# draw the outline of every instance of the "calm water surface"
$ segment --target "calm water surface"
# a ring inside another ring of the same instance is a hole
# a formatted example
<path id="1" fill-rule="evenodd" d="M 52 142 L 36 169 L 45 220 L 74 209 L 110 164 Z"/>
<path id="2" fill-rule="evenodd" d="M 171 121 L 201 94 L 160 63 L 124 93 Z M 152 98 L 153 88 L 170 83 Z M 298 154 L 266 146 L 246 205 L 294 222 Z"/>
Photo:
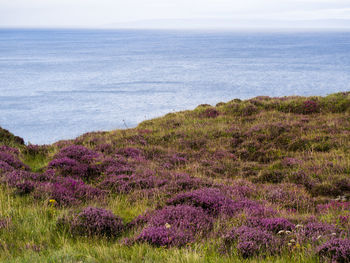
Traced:
<path id="1" fill-rule="evenodd" d="M 85 132 L 99 130 L 108 130 L 135 126 L 141 121 L 170 112 L 193 108 L 202 103 L 214 104 L 236 98 L 244 99 L 260 95 L 278 96 L 293 95 L 324 95 L 335 92 L 350 90 L 350 32 L 290 32 L 286 33 L 222 32 L 140 31 L 56 30 L 9 30 L 1 29 L 0 34 L 0 125 L 32 143 L 42 144 L 75 137 Z"/>

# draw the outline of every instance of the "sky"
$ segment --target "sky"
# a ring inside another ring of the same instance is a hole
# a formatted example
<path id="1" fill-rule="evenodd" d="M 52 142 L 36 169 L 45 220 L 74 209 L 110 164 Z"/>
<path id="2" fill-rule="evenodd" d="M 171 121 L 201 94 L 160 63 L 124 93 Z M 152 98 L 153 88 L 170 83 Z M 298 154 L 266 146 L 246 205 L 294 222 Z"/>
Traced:
<path id="1" fill-rule="evenodd" d="M 64 27 L 109 28 L 242 28 L 266 27 L 270 28 L 288 27 L 315 28 L 345 28 L 350 29 L 350 0 L 0 0 L 0 27 Z"/>

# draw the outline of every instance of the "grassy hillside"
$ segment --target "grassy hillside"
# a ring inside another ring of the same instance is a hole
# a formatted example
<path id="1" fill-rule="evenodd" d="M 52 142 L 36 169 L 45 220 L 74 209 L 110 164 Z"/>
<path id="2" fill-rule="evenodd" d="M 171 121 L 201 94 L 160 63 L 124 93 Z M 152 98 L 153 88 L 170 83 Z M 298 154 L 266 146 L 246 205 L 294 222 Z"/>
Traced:
<path id="1" fill-rule="evenodd" d="M 0 262 L 318 262 L 323 261 L 350 262 L 350 91 L 322 97 L 285 97 L 281 98 L 259 97 L 244 101 L 237 99 L 214 106 L 200 105 L 194 110 L 168 114 L 163 117 L 146 121 L 133 129 L 86 133 L 74 140 L 60 141 L 51 145 L 25 145 L 21 139 L 0 128 Z"/>

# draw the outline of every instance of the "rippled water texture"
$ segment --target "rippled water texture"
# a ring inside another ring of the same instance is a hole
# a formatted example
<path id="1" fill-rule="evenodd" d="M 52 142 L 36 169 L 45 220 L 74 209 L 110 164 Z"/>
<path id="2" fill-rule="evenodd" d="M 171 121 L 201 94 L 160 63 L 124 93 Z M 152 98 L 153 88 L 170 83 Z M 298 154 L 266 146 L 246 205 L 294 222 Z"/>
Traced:
<path id="1" fill-rule="evenodd" d="M 243 99 L 261 95 L 277 96 L 294 95 L 324 95 L 335 92 L 350 90 L 350 33 L 340 32 L 269 33 L 237 32 L 126 31 L 68 30 L 2 30 L 0 32 L 0 125 L 23 138 L 28 142 L 42 144 L 75 137 L 87 131 L 106 130 L 136 126 L 141 121 L 170 112 L 193 108 L 199 104 L 206 103 L 212 104 L 237 98 Z"/>

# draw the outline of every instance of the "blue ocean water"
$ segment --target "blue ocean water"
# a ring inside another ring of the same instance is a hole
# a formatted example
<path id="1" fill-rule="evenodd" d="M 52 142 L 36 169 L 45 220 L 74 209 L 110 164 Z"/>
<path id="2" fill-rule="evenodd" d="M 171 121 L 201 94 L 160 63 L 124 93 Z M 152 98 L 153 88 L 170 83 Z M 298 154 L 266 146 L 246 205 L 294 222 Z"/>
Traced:
<path id="1" fill-rule="evenodd" d="M 260 95 L 278 96 L 295 95 L 324 95 L 335 92 L 350 90 L 350 32 L 235 32 L 108 30 L 38 30 L 0 29 L 0 126 L 22 137 L 28 142 L 39 144 L 50 143 L 62 139 L 71 139 L 87 131 L 106 130 L 136 126 L 140 121 L 175 111 L 193 108 L 202 103 L 214 104 L 236 98 L 244 99 Z"/>

